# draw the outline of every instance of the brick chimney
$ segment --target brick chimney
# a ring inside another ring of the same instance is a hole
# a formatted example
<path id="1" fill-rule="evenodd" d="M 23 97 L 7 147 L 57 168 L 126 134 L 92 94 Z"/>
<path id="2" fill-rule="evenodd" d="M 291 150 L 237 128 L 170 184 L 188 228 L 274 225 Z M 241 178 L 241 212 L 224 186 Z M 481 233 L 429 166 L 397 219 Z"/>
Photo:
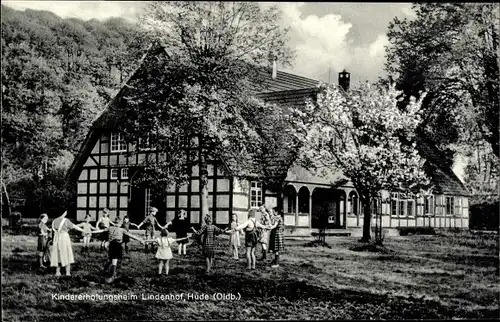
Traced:
<path id="1" fill-rule="evenodd" d="M 350 86 L 350 74 L 348 71 L 347 73 L 345 69 L 343 71 L 339 73 L 338 80 L 338 85 L 342 87 L 344 91 L 348 91 Z"/>

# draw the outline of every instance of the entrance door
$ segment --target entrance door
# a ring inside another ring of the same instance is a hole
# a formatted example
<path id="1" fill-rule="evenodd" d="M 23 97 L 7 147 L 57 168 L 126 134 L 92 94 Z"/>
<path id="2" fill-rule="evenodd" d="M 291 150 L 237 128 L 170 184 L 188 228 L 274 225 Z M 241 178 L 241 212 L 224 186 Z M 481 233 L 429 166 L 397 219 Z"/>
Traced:
<path id="1" fill-rule="evenodd" d="M 315 188 L 313 192 L 312 199 L 312 228 L 327 228 L 325 229 L 341 228 L 340 221 L 340 197 L 337 191 L 331 189 L 319 188 Z"/>
<path id="2" fill-rule="evenodd" d="M 163 226 L 166 224 L 166 195 L 160 191 L 158 190 L 151 189 L 151 206 L 156 207 L 158 210 L 158 214 L 157 212 L 156 218 L 159 224 Z"/>
<path id="3" fill-rule="evenodd" d="M 129 200 L 128 209 L 128 214 L 130 222 L 137 224 L 140 224 L 144 219 L 146 215 L 145 208 L 146 210 L 146 189 L 142 188 L 131 186 L 131 195 Z"/>

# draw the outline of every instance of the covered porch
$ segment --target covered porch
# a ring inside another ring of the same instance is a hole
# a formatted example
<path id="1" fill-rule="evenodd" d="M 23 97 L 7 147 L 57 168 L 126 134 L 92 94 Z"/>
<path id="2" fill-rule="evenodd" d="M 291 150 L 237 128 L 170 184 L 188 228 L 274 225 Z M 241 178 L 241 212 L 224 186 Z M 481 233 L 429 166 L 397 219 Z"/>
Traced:
<path id="1" fill-rule="evenodd" d="M 354 224 L 347 221 L 354 216 L 359 218 L 359 199 L 353 188 L 347 187 L 333 187 L 326 185 L 292 182 L 288 182 L 285 187 L 283 194 L 283 204 L 285 227 L 294 230 L 306 230 L 310 233 L 322 228 L 327 229 L 345 229 Z"/>

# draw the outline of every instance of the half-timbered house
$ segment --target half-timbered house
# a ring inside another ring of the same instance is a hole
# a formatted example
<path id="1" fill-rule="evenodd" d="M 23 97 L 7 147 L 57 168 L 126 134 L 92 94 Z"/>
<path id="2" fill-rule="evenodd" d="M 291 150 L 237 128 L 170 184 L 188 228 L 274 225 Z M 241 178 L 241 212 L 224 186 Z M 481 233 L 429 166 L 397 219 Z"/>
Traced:
<path id="1" fill-rule="evenodd" d="M 158 159 L 167 157 L 159 151 L 154 150 L 145 142 L 127 143 L 122 134 L 116 131 L 112 122 L 106 122 L 105 110 L 94 123 L 68 173 L 70 179 L 74 181 L 77 188 L 76 206 L 72 213 L 80 221 L 88 213 L 96 220 L 100 210 L 105 207 L 113 209 L 115 214 L 121 216 L 128 214 L 133 222 L 139 223 L 145 216 L 149 207 L 154 206 L 159 209 L 158 220 L 163 223 L 180 209 L 185 209 L 193 226 L 202 222 L 201 199 L 200 166 L 198 160 L 201 137 L 191 139 L 190 163 L 192 170 L 187 183 L 160 194 L 152 193 L 155 187 L 139 188 L 134 185 L 132 176 L 143 161 L 151 154 Z M 286 234 L 310 234 L 326 220 L 330 229 L 360 228 L 363 224 L 363 214 L 358 196 L 352 184 L 338 172 L 331 172 L 325 176 L 318 176 L 294 163 L 288 169 L 277 169 L 282 172 L 275 174 L 285 179 L 284 191 L 276 191 L 251 176 L 228 177 L 222 167 L 227 166 L 225 161 L 213 156 L 208 162 L 208 209 L 217 225 L 228 225 L 231 213 L 237 213 L 245 221 L 249 207 L 257 209 L 262 202 L 270 206 L 282 205 L 285 216 Z M 374 206 L 374 210 L 382 214 L 382 225 L 388 228 L 426 226 L 468 228 L 468 192 L 463 184 L 452 171 L 449 164 L 444 164 L 436 147 L 422 143 L 421 152 L 426 156 L 428 172 L 434 184 L 433 194 L 425 198 L 382 191 L 382 196 Z M 262 99 L 280 105 L 304 105 L 307 98 L 315 98 L 318 81 L 279 71 L 266 76 L 264 89 L 254 94 Z M 349 72 L 339 73 L 339 85 L 349 87 Z M 110 103 L 108 109 L 118 102 L 125 86 Z"/>

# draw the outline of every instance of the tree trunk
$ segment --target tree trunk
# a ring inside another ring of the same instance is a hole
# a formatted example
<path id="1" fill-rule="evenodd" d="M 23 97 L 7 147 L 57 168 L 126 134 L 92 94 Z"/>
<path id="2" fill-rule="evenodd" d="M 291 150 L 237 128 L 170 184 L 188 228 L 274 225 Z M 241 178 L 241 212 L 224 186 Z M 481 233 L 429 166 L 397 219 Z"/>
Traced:
<path id="1" fill-rule="evenodd" d="M 370 242 L 371 238 L 371 210 L 370 199 L 368 198 L 364 198 L 366 199 L 362 199 L 363 207 L 364 218 L 363 221 L 363 233 L 362 237 L 361 242 Z"/>
<path id="2" fill-rule="evenodd" d="M 2 195 L 2 218 L 10 218 L 11 214 L 11 206 L 10 201 L 5 183 L 3 182 L 2 181 L 2 186 L 3 190 Z M 3 197 L 5 194 L 5 204 L 4 206 Z M 4 213 L 4 208 L 6 211 L 6 213 Z"/>
<path id="3" fill-rule="evenodd" d="M 205 153 L 203 151 L 200 155 L 200 169 L 201 191 L 201 212 L 202 218 L 204 221 L 205 216 L 209 214 L 208 195 L 208 173 Z M 204 222 L 200 223 L 204 225 Z"/>

